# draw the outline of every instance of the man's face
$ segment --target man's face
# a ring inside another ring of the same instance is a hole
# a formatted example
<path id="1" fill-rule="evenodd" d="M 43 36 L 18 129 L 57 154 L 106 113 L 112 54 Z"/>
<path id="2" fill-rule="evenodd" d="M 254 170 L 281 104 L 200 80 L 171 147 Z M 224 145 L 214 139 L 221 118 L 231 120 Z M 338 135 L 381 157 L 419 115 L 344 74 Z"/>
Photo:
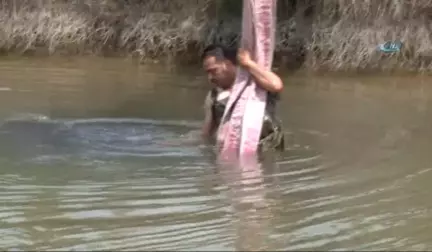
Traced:
<path id="1" fill-rule="evenodd" d="M 207 75 L 209 82 L 221 88 L 230 88 L 233 83 L 232 72 L 232 66 L 228 64 L 229 63 L 225 60 L 218 60 L 213 56 L 209 56 L 204 59 L 203 63 L 203 67 Z"/>

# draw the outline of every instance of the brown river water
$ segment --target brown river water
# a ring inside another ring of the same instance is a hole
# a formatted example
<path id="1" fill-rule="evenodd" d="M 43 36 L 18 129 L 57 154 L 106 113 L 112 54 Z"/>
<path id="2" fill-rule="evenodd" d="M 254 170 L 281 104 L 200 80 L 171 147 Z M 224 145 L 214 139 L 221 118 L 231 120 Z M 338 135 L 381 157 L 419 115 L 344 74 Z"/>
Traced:
<path id="1" fill-rule="evenodd" d="M 0 237 L 0 248 L 4 250 L 310 250 L 432 250 L 432 202 L 428 195 L 432 187 L 432 90 L 430 77 L 324 76 L 284 75 L 285 88 L 279 108 L 286 133 L 287 147 L 284 153 L 266 158 L 254 183 L 243 183 L 241 173 L 215 166 L 209 147 L 201 143 L 196 135 L 202 116 L 202 103 L 208 86 L 199 69 L 188 68 L 180 69 L 138 65 L 124 59 L 46 59 L 20 58 L 0 60 Z"/>

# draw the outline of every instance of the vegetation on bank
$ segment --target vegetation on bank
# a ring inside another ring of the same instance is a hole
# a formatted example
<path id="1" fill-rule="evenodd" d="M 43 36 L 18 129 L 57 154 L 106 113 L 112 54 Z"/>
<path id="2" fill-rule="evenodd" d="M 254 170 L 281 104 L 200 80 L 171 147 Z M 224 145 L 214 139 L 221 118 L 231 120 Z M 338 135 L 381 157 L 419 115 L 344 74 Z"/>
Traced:
<path id="1" fill-rule="evenodd" d="M 241 17 L 241 1 L 219 0 L 79 0 L 1 0 L 0 5 L 0 48 L 3 52 L 34 53 L 100 54 L 105 55 L 134 55 L 143 60 L 164 59 L 175 59 L 196 62 L 200 50 L 206 45 L 215 41 L 230 45 L 235 44 L 239 37 Z M 278 0 L 278 12 L 277 43 L 275 60 L 290 68 L 302 67 L 312 70 L 344 71 L 349 70 L 375 70 L 398 69 L 418 71 L 432 70 L 432 1 L 428 0 L 406 1 L 402 0 Z M 400 53 L 387 54 L 376 51 L 377 45 L 386 41 L 400 39 L 405 45 Z"/>

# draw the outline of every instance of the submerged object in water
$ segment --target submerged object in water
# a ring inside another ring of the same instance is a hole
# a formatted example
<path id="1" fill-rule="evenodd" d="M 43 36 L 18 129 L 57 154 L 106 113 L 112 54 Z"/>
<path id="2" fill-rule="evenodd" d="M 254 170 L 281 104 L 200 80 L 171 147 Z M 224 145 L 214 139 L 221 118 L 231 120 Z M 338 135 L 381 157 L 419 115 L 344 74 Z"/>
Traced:
<path id="1" fill-rule="evenodd" d="M 218 131 L 217 142 L 219 153 L 219 157 L 225 160 L 245 160 L 252 156 L 256 157 L 267 100 L 267 91 L 257 86 L 246 70 L 239 68 L 236 75 L 236 79 Z M 243 0 L 242 29 L 241 47 L 249 51 L 253 59 L 260 65 L 267 69 L 271 69 L 275 44 L 276 8 L 277 1 L 273 0 Z"/>
<path id="2" fill-rule="evenodd" d="M 387 53 L 400 52 L 401 49 L 403 44 L 399 41 L 388 41 L 384 43 L 383 43 L 378 46 L 378 49 L 379 51 Z"/>

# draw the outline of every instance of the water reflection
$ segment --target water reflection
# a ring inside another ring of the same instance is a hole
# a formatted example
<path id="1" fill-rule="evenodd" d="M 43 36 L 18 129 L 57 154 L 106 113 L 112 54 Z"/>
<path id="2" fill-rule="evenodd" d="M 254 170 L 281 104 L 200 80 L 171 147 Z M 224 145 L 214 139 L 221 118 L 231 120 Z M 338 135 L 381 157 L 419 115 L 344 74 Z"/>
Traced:
<path id="1" fill-rule="evenodd" d="M 261 165 L 257 162 L 243 167 L 232 165 L 218 165 L 218 173 L 224 185 L 228 186 L 228 199 L 232 209 L 233 227 L 235 235 L 235 240 L 234 245 L 237 250 L 261 250 L 266 248 L 264 242 L 267 235 L 266 228 L 270 219 L 269 216 L 264 216 L 269 209 L 267 202 L 265 188 Z"/>

